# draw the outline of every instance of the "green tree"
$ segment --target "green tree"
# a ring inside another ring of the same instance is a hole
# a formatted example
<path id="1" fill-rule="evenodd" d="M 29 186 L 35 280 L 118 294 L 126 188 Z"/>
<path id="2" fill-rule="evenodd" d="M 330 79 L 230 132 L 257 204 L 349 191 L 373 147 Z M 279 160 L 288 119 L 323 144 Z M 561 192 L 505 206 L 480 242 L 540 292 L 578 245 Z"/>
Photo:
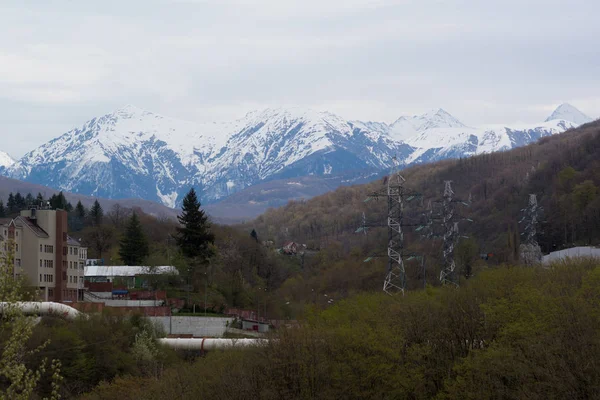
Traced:
<path id="1" fill-rule="evenodd" d="M 201 208 L 201 204 L 198 200 L 194 189 L 192 187 L 183 200 L 182 212 L 178 217 L 181 226 L 177 228 L 177 233 L 175 237 L 176 243 L 186 258 L 204 261 L 212 255 L 212 248 L 211 246 L 214 242 L 214 235 L 210 230 L 210 224 L 207 216 Z"/>
<path id="2" fill-rule="evenodd" d="M 467 279 L 473 276 L 473 269 L 479 257 L 479 248 L 476 242 L 473 238 L 468 238 L 470 239 L 462 240 L 457 246 L 455 252 L 457 262 L 463 276 Z"/>
<path id="3" fill-rule="evenodd" d="M 102 208 L 97 199 L 94 203 L 90 210 L 89 214 L 93 225 L 98 226 L 102 224 L 104 213 Z"/>
<path id="4" fill-rule="evenodd" d="M 52 209 L 60 209 L 69 211 L 69 207 L 70 205 L 67 201 L 62 191 L 61 190 L 58 194 L 54 194 L 50 199 L 50 205 Z"/>
<path id="5" fill-rule="evenodd" d="M 36 199 L 36 205 L 40 206 L 44 204 L 44 200 L 45 200 L 42 194 L 38 192 Z"/>
<path id="6" fill-rule="evenodd" d="M 82 205 L 81 201 L 78 201 L 77 205 L 76 203 L 75 212 L 76 216 L 81 219 L 84 219 L 86 215 L 86 210 L 84 206 Z"/>
<path id="7" fill-rule="evenodd" d="M 42 376 L 47 370 L 47 358 L 43 359 L 34 366 L 28 365 L 27 360 L 30 355 L 40 352 L 48 344 L 46 343 L 33 349 L 28 348 L 28 343 L 33 334 L 36 322 L 34 317 L 26 316 L 18 305 L 19 302 L 31 300 L 24 289 L 25 284 L 23 278 L 14 275 L 14 245 L 13 241 L 8 241 L 7 251 L 3 252 L 0 258 L 0 298 L 2 302 L 2 312 L 0 318 L 0 330 L 2 341 L 0 348 L 0 379 L 2 383 L 0 390 L 0 399 L 22 400 L 33 398 L 34 392 Z M 51 364 L 52 380 L 52 400 L 60 397 L 58 393 L 59 383 L 62 379 L 60 372 L 60 362 L 53 360 Z"/>
<path id="8" fill-rule="evenodd" d="M 23 209 L 26 207 L 25 198 L 19 193 L 21 192 L 17 192 L 14 197 L 15 204 L 17 212 L 18 211 Z"/>
<path id="9" fill-rule="evenodd" d="M 136 213 L 133 213 L 127 225 L 125 233 L 120 242 L 119 255 L 125 264 L 126 265 L 141 265 L 150 254 L 148 241 L 144 233 L 139 219 Z"/>
<path id="10" fill-rule="evenodd" d="M 573 190 L 573 195 L 575 204 L 579 211 L 583 212 L 589 203 L 590 204 L 596 197 L 599 189 L 595 186 L 594 182 L 590 180 L 586 180 L 580 184 L 576 185 Z"/>
<path id="11" fill-rule="evenodd" d="M 7 204 L 8 212 L 10 212 L 11 213 L 16 211 L 17 209 L 17 205 L 15 199 L 15 197 L 12 192 L 10 192 L 8 197 Z"/>
<path id="12" fill-rule="evenodd" d="M 202 272 L 199 267 L 203 265 L 207 267 L 208 260 L 213 254 L 213 246 L 215 238 L 210 229 L 210 224 L 207 216 L 204 212 L 193 188 L 192 187 L 183 200 L 182 213 L 177 217 L 181 225 L 176 228 L 175 241 L 183 256 L 187 259 L 186 268 L 183 272 L 188 283 L 192 283 L 193 287 L 198 288 L 200 285 L 200 281 L 204 281 L 204 291 L 208 292 L 208 267 Z"/>
<path id="13" fill-rule="evenodd" d="M 25 202 L 27 207 L 29 207 L 35 205 L 35 200 L 32 195 L 31 193 L 28 193 L 25 198 Z"/>
<path id="14" fill-rule="evenodd" d="M 6 210 L 4 204 L 4 203 L 1 199 L 0 201 L 0 218 L 2 218 L 6 217 Z"/>

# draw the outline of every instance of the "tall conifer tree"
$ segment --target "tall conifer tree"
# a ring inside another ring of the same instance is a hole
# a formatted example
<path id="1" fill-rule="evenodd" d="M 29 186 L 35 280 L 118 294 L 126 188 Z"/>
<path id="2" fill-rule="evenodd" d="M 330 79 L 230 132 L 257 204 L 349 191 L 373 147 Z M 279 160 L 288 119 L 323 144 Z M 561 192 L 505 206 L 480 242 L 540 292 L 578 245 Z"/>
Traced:
<path id="1" fill-rule="evenodd" d="M 148 241 L 144 233 L 139 219 L 136 213 L 133 213 L 127 225 L 125 233 L 120 242 L 119 255 L 125 265 L 141 265 L 148 256 L 150 254 Z"/>
<path id="2" fill-rule="evenodd" d="M 12 212 L 11 213 L 17 210 L 17 205 L 15 201 L 15 197 L 12 192 L 10 192 L 8 197 L 7 206 L 8 212 Z"/>
<path id="3" fill-rule="evenodd" d="M 214 235 L 210 230 L 210 224 L 207 216 L 204 212 L 193 188 L 192 187 L 183 200 L 182 213 L 178 217 L 181 226 L 177 228 L 177 232 L 175 239 L 177 244 L 184 256 L 197 262 L 203 262 L 212 255 L 212 249 L 210 245 L 214 243 Z"/>
<path id="4" fill-rule="evenodd" d="M 81 219 L 85 218 L 86 214 L 86 212 L 85 208 L 79 200 L 75 208 L 75 213 L 77 217 Z"/>
<path id="5" fill-rule="evenodd" d="M 90 210 L 89 214 L 92 220 L 93 225 L 98 226 L 102 224 L 104 213 L 102 208 L 97 199 L 94 203 Z"/>

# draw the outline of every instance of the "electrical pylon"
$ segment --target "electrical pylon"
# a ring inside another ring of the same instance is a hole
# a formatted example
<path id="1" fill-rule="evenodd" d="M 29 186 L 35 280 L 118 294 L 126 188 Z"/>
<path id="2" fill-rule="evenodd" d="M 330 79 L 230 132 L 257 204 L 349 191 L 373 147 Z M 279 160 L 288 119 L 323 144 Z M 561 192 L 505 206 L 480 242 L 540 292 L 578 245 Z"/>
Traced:
<path id="1" fill-rule="evenodd" d="M 537 241 L 537 225 L 542 208 L 538 204 L 536 194 L 530 194 L 529 197 L 528 206 L 520 211 L 523 212 L 523 216 L 519 223 L 524 223 L 525 225 L 521 236 L 524 236 L 524 243 L 520 245 L 519 251 L 519 255 L 522 262 L 528 265 L 533 265 L 542 261 L 542 254 L 541 249 Z"/>
<path id="2" fill-rule="evenodd" d="M 399 164 L 395 156 L 393 159 L 393 165 L 389 176 L 383 180 L 386 187 L 382 190 L 371 194 L 366 201 L 375 198 L 386 197 L 388 210 L 387 215 L 388 238 L 387 249 L 388 265 L 383 285 L 383 291 L 391 295 L 399 293 L 404 294 L 406 286 L 406 273 L 404 259 L 406 257 L 415 258 L 415 255 L 409 255 L 404 253 L 404 226 L 415 226 L 415 224 L 404 225 L 404 204 L 421 195 L 405 188 L 404 184 L 406 180 L 400 173 Z M 363 227 L 356 231 L 366 231 L 366 224 L 363 218 Z"/>
<path id="3" fill-rule="evenodd" d="M 442 285 L 451 284 L 459 287 L 459 277 L 456 271 L 456 264 L 454 258 L 454 252 L 459 239 L 461 238 L 459 231 L 459 221 L 464 220 L 472 222 L 472 220 L 467 218 L 462 217 L 455 212 L 455 205 L 458 203 L 469 206 L 471 202 L 471 195 L 467 203 L 454 197 L 454 192 L 452 188 L 452 181 L 444 181 L 444 191 L 442 199 L 436 202 L 440 208 L 439 213 L 435 214 L 432 205 L 428 206 L 427 220 L 425 233 L 426 237 L 430 238 L 435 236 L 433 230 L 433 221 L 438 220 L 443 232 L 442 236 L 443 242 L 442 248 L 443 264 L 439 279 Z"/>

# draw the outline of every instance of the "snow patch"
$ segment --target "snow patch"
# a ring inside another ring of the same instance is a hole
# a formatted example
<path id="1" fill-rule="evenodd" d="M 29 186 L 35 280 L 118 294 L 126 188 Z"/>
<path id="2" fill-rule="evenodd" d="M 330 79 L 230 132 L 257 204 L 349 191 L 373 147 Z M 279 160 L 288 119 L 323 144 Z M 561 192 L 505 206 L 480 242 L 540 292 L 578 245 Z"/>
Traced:
<path id="1" fill-rule="evenodd" d="M 177 196 L 178 198 L 177 192 L 173 192 L 165 194 L 162 193 L 157 184 L 156 189 L 156 191 L 157 195 L 163 204 L 169 207 L 174 208 L 175 208 L 176 204 Z"/>

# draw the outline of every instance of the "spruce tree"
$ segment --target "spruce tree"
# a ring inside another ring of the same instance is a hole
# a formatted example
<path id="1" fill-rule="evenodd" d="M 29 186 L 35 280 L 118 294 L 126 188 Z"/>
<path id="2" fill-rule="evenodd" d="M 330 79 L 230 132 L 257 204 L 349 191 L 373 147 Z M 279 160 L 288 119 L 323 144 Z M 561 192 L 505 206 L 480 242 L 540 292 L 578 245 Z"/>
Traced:
<path id="1" fill-rule="evenodd" d="M 4 206 L 4 204 L 2 200 L 0 200 L 0 218 L 2 218 L 6 217 L 6 210 Z"/>
<path id="2" fill-rule="evenodd" d="M 26 204 L 25 203 L 25 199 L 21 194 L 20 192 L 17 192 L 14 197 L 16 211 L 19 211 L 25 208 Z"/>
<path id="3" fill-rule="evenodd" d="M 17 206 L 15 200 L 15 198 L 12 192 L 10 193 L 9 194 L 7 204 L 8 212 L 12 213 L 13 212 L 17 210 Z"/>
<path id="4" fill-rule="evenodd" d="M 82 204 L 79 200 L 75 208 L 75 213 L 78 218 L 83 219 L 84 219 L 86 215 L 86 211 L 84 206 Z"/>
<path id="5" fill-rule="evenodd" d="M 210 245 L 214 243 L 214 236 L 210 229 L 210 224 L 207 216 L 203 210 L 200 209 L 201 205 L 196 195 L 195 191 L 192 187 L 183 200 L 182 213 L 178 217 L 181 226 L 177 228 L 177 232 L 175 239 L 178 246 L 185 257 L 198 261 L 203 262 L 212 255 L 212 249 Z"/>
<path id="6" fill-rule="evenodd" d="M 149 254 L 149 248 L 148 241 L 144 233 L 139 219 L 136 213 L 133 213 L 127 225 L 125 233 L 120 241 L 119 256 L 126 265 L 141 265 L 148 256 Z"/>
<path id="7" fill-rule="evenodd" d="M 35 201 L 31 193 L 28 193 L 25 198 L 25 200 L 27 207 L 31 207 L 31 206 L 35 205 Z"/>
<path id="8" fill-rule="evenodd" d="M 38 192 L 36 199 L 36 205 L 40 206 L 44 206 L 44 198 L 42 194 Z"/>
<path id="9" fill-rule="evenodd" d="M 103 218 L 104 215 L 103 210 L 98 201 L 96 199 L 93 205 L 90 210 L 89 214 L 92 220 L 92 224 L 96 226 L 97 226 L 101 225 Z"/>
<path id="10" fill-rule="evenodd" d="M 58 194 L 54 194 L 50 199 L 50 205 L 52 209 L 60 209 L 64 210 L 69 211 L 69 204 L 66 199 L 62 191 L 61 190 Z"/>

